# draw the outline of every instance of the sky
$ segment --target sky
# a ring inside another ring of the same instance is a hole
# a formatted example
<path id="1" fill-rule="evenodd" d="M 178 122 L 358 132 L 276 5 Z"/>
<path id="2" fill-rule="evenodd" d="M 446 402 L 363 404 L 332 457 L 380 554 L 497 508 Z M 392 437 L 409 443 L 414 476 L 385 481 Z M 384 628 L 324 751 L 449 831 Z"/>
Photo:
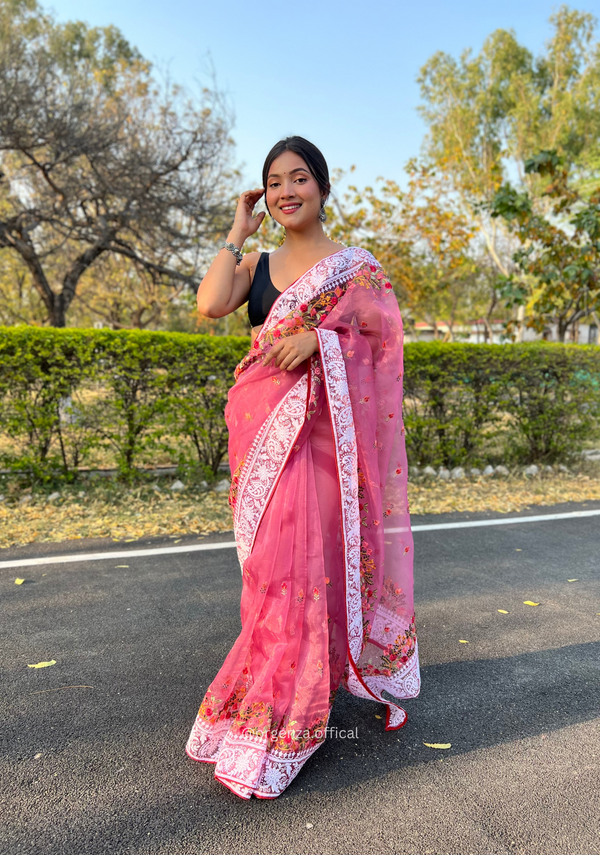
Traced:
<path id="1" fill-rule="evenodd" d="M 478 53 L 487 35 L 499 28 L 514 30 L 520 42 L 539 54 L 550 34 L 549 17 L 560 5 L 542 0 L 505 0 L 489 4 L 478 0 L 361 0 L 304 0 L 300 3 L 242 0 L 221 1 L 184 0 L 40 0 L 60 20 L 79 19 L 95 26 L 116 25 L 129 41 L 160 68 L 168 70 L 172 79 L 189 87 L 209 83 L 211 66 L 235 116 L 236 163 L 242 170 L 244 189 L 261 186 L 262 163 L 269 149 L 282 137 L 296 133 L 310 139 L 324 154 L 331 169 L 357 167 L 350 180 L 360 187 L 374 183 L 379 175 L 403 183 L 404 164 L 419 153 L 426 128 L 417 111 L 420 95 L 416 79 L 420 68 L 438 50 L 458 57 L 466 47 Z M 570 5 L 600 17 L 600 0 L 581 0 Z"/>

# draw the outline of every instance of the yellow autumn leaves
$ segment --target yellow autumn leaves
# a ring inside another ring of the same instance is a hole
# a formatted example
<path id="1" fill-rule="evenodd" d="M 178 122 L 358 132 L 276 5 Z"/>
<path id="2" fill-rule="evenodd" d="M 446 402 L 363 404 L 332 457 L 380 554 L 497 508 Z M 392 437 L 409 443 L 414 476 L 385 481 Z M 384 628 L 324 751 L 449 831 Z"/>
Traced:
<path id="1" fill-rule="evenodd" d="M 35 542 L 54 542 L 91 537 L 110 537 L 116 540 L 132 541 L 147 536 L 193 534 L 200 535 L 233 529 L 227 494 L 188 492 L 172 494 L 166 482 L 157 490 L 147 486 L 132 489 L 113 484 L 86 483 L 85 497 L 78 496 L 81 485 L 71 491 L 65 489 L 61 501 L 48 502 L 40 498 L 25 504 L 0 504 L 0 548 Z M 483 479 L 434 483 L 408 481 L 410 513 L 442 513 L 448 511 L 495 511 L 504 513 L 521 510 L 531 505 L 548 505 L 558 502 L 600 499 L 600 480 L 582 476 L 555 475 L 551 477 L 530 481 L 513 478 L 489 481 Z"/>

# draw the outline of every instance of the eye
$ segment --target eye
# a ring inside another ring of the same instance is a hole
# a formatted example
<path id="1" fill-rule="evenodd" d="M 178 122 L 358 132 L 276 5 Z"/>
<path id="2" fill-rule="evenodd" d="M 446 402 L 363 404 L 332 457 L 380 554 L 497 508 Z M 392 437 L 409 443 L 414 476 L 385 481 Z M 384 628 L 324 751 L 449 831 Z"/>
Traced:
<path id="1" fill-rule="evenodd" d="M 299 178 L 295 180 L 305 182 L 307 181 L 307 178 L 305 177 L 299 177 Z"/>
<path id="2" fill-rule="evenodd" d="M 270 186 L 268 187 L 272 188 L 276 186 L 277 186 L 278 183 L 276 182 L 274 182 L 268 185 Z"/>

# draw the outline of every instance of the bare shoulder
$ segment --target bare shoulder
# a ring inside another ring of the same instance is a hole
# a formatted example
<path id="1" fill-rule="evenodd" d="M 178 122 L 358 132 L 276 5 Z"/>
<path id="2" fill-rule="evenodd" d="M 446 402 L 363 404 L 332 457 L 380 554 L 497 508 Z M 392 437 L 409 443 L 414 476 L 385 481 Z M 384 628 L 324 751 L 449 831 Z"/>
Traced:
<path id="1" fill-rule="evenodd" d="M 253 269 L 257 264 L 261 254 L 259 251 L 252 251 L 254 252 L 245 253 L 241 262 L 240 266 L 244 266 L 249 269 Z"/>
<path id="2" fill-rule="evenodd" d="M 261 255 L 260 251 L 252 251 L 254 252 L 245 253 L 238 269 L 241 274 L 248 277 L 248 282 L 251 283 L 253 279 L 255 270 Z"/>

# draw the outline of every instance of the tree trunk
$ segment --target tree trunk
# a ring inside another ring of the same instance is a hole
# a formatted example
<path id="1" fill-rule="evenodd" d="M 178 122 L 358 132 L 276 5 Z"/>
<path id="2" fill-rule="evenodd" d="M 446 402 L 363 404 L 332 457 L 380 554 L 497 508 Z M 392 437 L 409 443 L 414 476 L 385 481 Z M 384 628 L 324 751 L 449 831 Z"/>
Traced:
<path id="1" fill-rule="evenodd" d="M 569 325 L 567 321 L 563 318 L 558 317 L 557 328 L 558 341 L 561 343 L 565 342 L 566 335 Z"/>
<path id="2" fill-rule="evenodd" d="M 66 327 L 66 309 L 64 295 L 63 293 L 58 294 L 54 293 L 52 303 L 49 314 L 49 322 L 52 327 L 62 328 Z"/>
<path id="3" fill-rule="evenodd" d="M 516 340 L 518 342 L 523 342 L 524 334 L 525 305 L 519 305 L 517 311 L 517 324 L 518 322 Z"/>

